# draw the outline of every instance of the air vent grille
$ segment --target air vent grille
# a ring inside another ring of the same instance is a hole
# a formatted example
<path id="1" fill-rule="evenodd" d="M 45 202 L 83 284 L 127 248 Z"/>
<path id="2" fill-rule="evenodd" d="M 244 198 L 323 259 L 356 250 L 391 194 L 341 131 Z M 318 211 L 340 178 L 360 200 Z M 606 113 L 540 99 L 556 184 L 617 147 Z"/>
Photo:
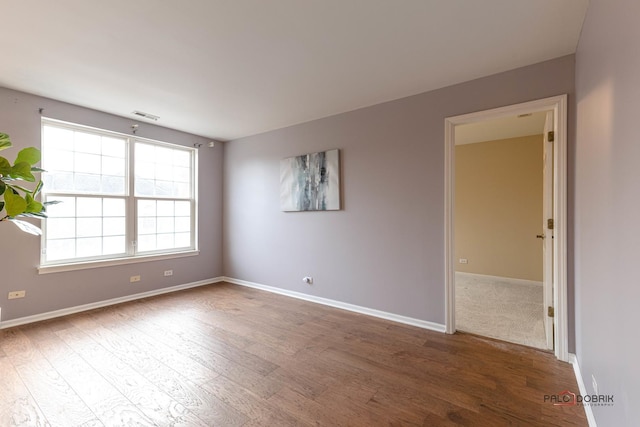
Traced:
<path id="1" fill-rule="evenodd" d="M 141 117 L 151 120 L 156 121 L 158 121 L 159 118 L 160 117 L 155 115 L 139 111 L 133 111 L 132 114 Z"/>

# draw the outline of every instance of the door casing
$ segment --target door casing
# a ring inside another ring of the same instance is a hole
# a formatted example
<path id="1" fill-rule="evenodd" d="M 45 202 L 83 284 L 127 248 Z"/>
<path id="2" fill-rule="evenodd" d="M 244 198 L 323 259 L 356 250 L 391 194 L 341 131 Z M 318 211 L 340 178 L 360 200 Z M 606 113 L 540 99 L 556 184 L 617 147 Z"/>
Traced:
<path id="1" fill-rule="evenodd" d="M 455 174 L 455 127 L 459 125 L 523 114 L 552 110 L 554 115 L 553 174 L 553 217 L 554 221 L 553 258 L 553 296 L 555 316 L 554 354 L 559 360 L 568 361 L 568 311 L 567 288 L 567 94 L 488 110 L 445 118 L 445 263 L 445 332 L 451 334 L 455 333 L 455 254 L 454 250 Z"/>

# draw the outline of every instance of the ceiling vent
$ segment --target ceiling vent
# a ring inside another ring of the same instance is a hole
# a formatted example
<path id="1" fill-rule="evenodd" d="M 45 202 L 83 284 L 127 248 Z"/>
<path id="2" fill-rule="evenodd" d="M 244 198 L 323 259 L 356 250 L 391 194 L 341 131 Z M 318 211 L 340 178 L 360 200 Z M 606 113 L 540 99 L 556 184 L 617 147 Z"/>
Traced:
<path id="1" fill-rule="evenodd" d="M 133 111 L 132 114 L 141 117 L 151 120 L 156 121 L 158 121 L 159 117 L 159 116 L 154 115 L 147 113 L 139 111 Z"/>

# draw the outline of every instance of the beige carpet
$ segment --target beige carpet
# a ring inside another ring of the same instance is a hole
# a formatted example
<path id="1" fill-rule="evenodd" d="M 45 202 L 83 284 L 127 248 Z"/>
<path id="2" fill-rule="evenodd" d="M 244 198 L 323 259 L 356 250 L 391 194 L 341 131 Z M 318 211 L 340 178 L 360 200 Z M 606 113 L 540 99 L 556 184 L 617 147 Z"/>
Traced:
<path id="1" fill-rule="evenodd" d="M 543 285 L 522 283 L 504 278 L 497 279 L 489 276 L 473 275 L 462 273 L 456 273 L 456 329 L 463 331 L 538 348 L 546 349 L 546 344 L 543 320 Z"/>

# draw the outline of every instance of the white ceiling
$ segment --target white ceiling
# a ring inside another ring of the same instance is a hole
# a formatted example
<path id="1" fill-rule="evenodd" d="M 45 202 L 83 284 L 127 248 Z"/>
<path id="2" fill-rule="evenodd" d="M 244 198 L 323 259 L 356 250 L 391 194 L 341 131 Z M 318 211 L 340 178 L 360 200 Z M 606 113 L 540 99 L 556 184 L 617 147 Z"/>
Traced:
<path id="1" fill-rule="evenodd" d="M 161 117 L 157 124 L 223 140 L 234 139 L 411 95 L 569 54 L 574 53 L 589 0 L 305 0 L 94 0 L 0 0 L 3 34 L 0 40 L 0 85 L 128 117 L 135 109 Z"/>
<path id="2" fill-rule="evenodd" d="M 455 127 L 455 145 L 461 145 L 489 141 L 520 137 L 534 135 L 543 135 L 545 122 L 547 111 L 542 111 L 528 115 L 507 117 L 460 125 Z"/>

